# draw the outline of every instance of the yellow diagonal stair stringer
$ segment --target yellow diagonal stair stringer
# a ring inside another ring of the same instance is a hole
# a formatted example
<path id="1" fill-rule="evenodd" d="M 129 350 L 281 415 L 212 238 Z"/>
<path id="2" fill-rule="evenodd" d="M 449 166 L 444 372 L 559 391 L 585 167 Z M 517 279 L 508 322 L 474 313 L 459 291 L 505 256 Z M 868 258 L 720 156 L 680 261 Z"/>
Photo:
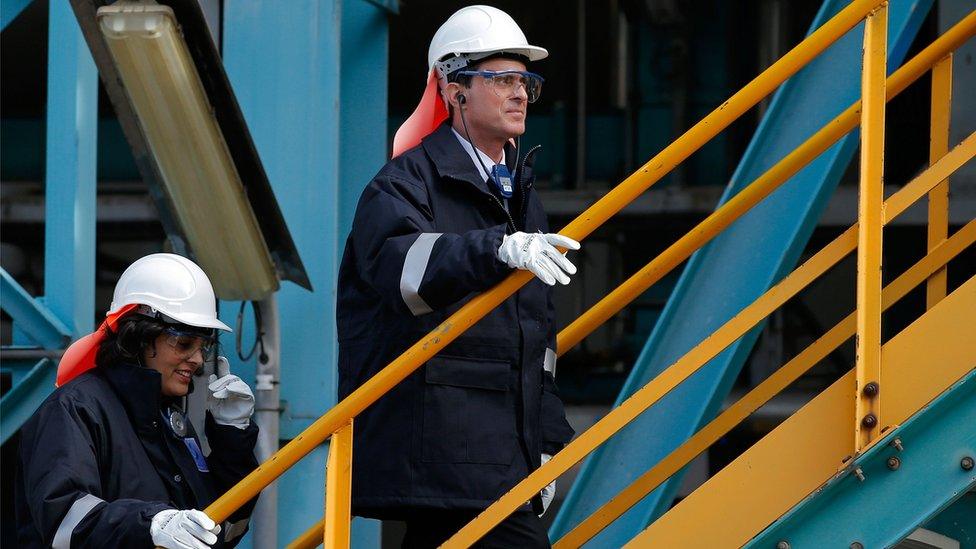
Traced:
<path id="1" fill-rule="evenodd" d="M 853 453 L 854 375 L 852 370 L 810 402 L 632 540 L 626 547 L 740 547 L 838 473 L 843 467 L 843 461 Z M 886 400 L 886 419 L 891 424 L 900 424 L 976 367 L 976 343 L 972 336 L 972 311 L 976 310 L 976 277 L 973 277 L 882 347 L 882 377 Z"/>

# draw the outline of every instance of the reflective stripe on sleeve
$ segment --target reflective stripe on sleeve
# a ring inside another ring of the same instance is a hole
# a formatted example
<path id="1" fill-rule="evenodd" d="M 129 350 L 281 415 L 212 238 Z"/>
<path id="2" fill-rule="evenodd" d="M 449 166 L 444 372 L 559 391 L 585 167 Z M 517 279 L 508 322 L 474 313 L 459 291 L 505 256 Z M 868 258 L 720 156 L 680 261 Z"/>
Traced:
<path id="1" fill-rule="evenodd" d="M 544 370 L 548 372 L 555 378 L 557 357 L 555 352 L 551 348 L 546 348 L 545 352 L 544 365 Z"/>
<path id="2" fill-rule="evenodd" d="M 407 251 L 400 280 L 400 287 L 402 298 L 413 315 L 417 316 L 432 312 L 432 308 L 422 299 L 418 292 L 426 270 L 434 244 L 442 233 L 422 233 Z"/>
<path id="3" fill-rule="evenodd" d="M 91 494 L 88 494 L 76 500 L 70 508 L 56 531 L 52 545 L 52 549 L 66 549 L 70 548 L 71 538 L 74 531 L 78 525 L 89 513 L 95 506 L 105 501 Z"/>

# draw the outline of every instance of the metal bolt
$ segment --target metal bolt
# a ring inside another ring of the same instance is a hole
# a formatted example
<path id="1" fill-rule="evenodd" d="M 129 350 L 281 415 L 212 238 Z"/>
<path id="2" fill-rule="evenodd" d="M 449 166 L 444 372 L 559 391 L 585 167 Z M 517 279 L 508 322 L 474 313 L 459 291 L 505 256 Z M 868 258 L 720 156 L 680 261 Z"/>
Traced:
<path id="1" fill-rule="evenodd" d="M 791 547 L 788 541 L 782 540 L 776 544 L 776 549 L 790 549 Z"/>
<path id="2" fill-rule="evenodd" d="M 865 476 L 861 468 L 859 467 L 858 467 L 854 469 L 853 473 L 857 479 L 861 482 L 864 482 L 865 478 Z"/>
<path id="3" fill-rule="evenodd" d="M 974 467 L 974 460 L 971 456 L 963 457 L 960 463 L 961 468 L 966 471 L 971 471 Z"/>
<path id="4" fill-rule="evenodd" d="M 890 445 L 900 452 L 904 449 L 902 444 L 901 439 L 896 437 L 893 441 L 890 442 Z"/>
<path id="5" fill-rule="evenodd" d="M 897 470 L 900 466 L 900 460 L 897 456 L 893 456 L 888 458 L 887 463 L 888 468 L 893 471 Z"/>
<path id="6" fill-rule="evenodd" d="M 850 545 L 850 549 L 864 549 L 864 545 L 860 542 L 854 541 L 856 542 L 851 543 Z"/>
<path id="7" fill-rule="evenodd" d="M 879 391 L 879 386 L 877 382 L 871 382 L 866 384 L 863 390 L 863 394 L 868 397 L 874 397 L 878 395 Z"/>
<path id="8" fill-rule="evenodd" d="M 862 425 L 864 428 L 871 429 L 875 427 L 878 422 L 876 416 L 873 414 L 867 414 L 862 420 Z"/>

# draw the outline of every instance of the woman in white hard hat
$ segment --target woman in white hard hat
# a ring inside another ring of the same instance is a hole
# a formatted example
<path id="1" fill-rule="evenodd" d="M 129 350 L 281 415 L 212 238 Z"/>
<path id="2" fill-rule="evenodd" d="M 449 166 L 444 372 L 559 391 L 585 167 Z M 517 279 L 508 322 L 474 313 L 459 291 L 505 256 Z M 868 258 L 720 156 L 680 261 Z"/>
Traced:
<path id="1" fill-rule="evenodd" d="M 185 397 L 192 389 L 193 377 L 216 352 L 216 330 L 232 331 L 216 317 L 216 300 L 207 275 L 191 260 L 172 254 L 153 254 L 137 260 L 124 272 L 116 286 L 111 309 L 99 330 L 75 342 L 60 360 L 57 388 L 23 427 L 16 491 L 18 540 L 22 547 L 153 547 L 202 549 L 235 546 L 246 529 L 254 501 L 219 526 L 200 510 L 257 467 L 254 451 L 258 428 L 249 422 L 255 402 L 250 388 L 239 378 L 226 372 L 226 360 L 219 356 L 217 369 L 225 375 L 210 377 L 206 432 L 212 453 L 205 457 L 193 426 L 186 420 Z"/>
<path id="2" fill-rule="evenodd" d="M 405 548 L 436 547 L 567 444 L 573 435 L 554 382 L 556 350 L 555 311 L 550 286 L 569 282 L 576 269 L 556 246 L 577 250 L 580 244 L 562 235 L 550 234 L 542 204 L 533 187 L 532 160 L 535 149 L 522 156 L 516 142 L 525 130 L 528 105 L 538 99 L 543 79 L 526 65 L 547 56 L 546 49 L 531 45 L 510 15 L 490 6 L 469 6 L 453 14 L 435 34 L 430 44 L 428 84 L 420 106 L 397 133 L 393 157 L 367 185 L 360 200 L 340 268 L 337 305 L 340 397 L 345 397 L 479 293 L 502 281 L 517 268 L 530 271 L 537 277 L 460 336 L 444 350 L 355 419 L 352 511 L 361 516 L 406 521 Z M 550 546 L 541 516 L 553 497 L 552 485 L 488 533 L 477 547 L 541 548 Z"/>

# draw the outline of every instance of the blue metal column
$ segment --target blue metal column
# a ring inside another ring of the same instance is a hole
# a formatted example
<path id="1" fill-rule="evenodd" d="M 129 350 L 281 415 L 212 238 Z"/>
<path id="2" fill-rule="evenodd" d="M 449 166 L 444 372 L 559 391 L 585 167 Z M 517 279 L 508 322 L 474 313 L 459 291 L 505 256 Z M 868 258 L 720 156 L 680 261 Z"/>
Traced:
<path id="1" fill-rule="evenodd" d="M 95 65 L 69 3 L 62 0 L 50 1 L 49 24 L 47 94 L 45 238 L 45 304 L 65 324 L 75 337 L 93 331 L 94 317 L 97 109 L 98 76 Z"/>
<path id="2" fill-rule="evenodd" d="M 282 439 L 293 438 L 336 403 L 335 284 L 344 241 L 360 191 L 385 159 L 387 32 L 384 7 L 362 0 L 324 0 L 286 4 L 269 0 L 229 1 L 224 4 L 223 49 L 225 66 L 288 225 L 305 264 L 315 291 L 311 293 L 286 283 L 280 291 Z M 322 517 L 325 445 L 307 457 L 279 480 L 279 546 L 283 546 Z M 379 524 L 354 521 L 353 546 L 379 546 Z M 254 362 L 241 364 L 236 358 L 235 371 L 253 381 Z M 235 318 L 240 303 L 223 303 L 222 317 Z M 253 339 L 253 325 L 248 317 L 244 333 L 245 349 Z"/>
<path id="3" fill-rule="evenodd" d="M 94 307 L 97 109 L 97 74 L 93 60 L 68 1 L 51 1 L 50 5 L 47 80 L 47 109 L 45 237 L 45 297 L 32 298 L 8 273 L 2 271 L 2 305 L 14 319 L 13 344 L 62 349 L 74 337 L 93 331 Z M 49 360 L 42 360 L 23 376 L 23 367 L 14 367 L 11 371 L 15 385 L 0 401 L 0 412 L 3 416 L 2 438 L 5 442 L 23 423 L 54 388 L 55 364 Z M 15 14 L 15 6 L 4 5 L 4 27 Z"/>
<path id="4" fill-rule="evenodd" d="M 618 398 L 618 404 L 659 374 L 788 273 L 796 263 L 828 199 L 850 161 L 857 144 L 857 133 L 853 131 L 698 253 L 689 262 Z M 749 354 L 761 329 L 761 325 L 726 350 L 592 455 L 585 463 L 550 531 L 554 540 L 558 539 L 683 442 L 714 416 Z M 723 203 L 859 98 L 862 23 L 785 84 L 777 92 L 722 198 Z M 669 508 L 683 476 L 679 473 L 635 506 L 591 542 L 590 547 L 618 547 L 644 529 L 649 522 Z M 931 5 L 931 0 L 899 0 L 889 5 L 889 72 L 899 65 Z M 825 0 L 810 30 L 816 29 L 846 5 L 846 0 Z"/>

